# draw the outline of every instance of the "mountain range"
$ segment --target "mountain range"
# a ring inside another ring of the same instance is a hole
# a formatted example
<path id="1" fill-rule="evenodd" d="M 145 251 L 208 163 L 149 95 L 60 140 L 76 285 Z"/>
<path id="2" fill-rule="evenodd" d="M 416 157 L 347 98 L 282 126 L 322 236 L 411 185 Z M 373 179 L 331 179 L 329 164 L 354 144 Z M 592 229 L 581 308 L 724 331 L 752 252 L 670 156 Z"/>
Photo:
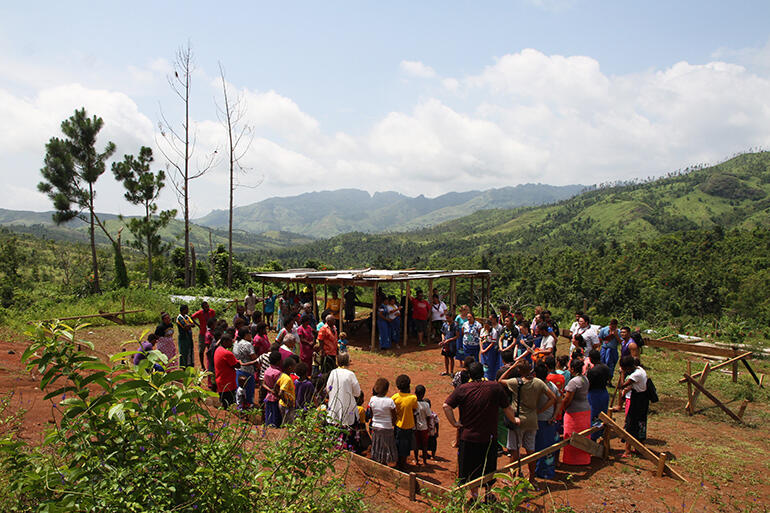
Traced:
<path id="1" fill-rule="evenodd" d="M 393 191 L 370 193 L 356 189 L 344 189 L 329 191 L 312 192 L 290 197 L 274 197 L 249 205 L 233 208 L 233 227 L 246 232 L 259 233 L 269 231 L 282 231 L 296 233 L 315 238 L 325 238 L 352 231 L 371 233 L 390 232 L 401 232 L 433 225 L 465 216 L 480 210 L 494 208 L 511 208 L 552 203 L 574 196 L 586 188 L 582 185 L 555 186 L 540 184 L 524 184 L 515 186 L 483 190 L 452 192 L 433 198 L 423 196 L 411 197 Z M 215 210 L 205 216 L 194 220 L 197 225 L 226 230 L 228 223 L 228 210 Z"/>

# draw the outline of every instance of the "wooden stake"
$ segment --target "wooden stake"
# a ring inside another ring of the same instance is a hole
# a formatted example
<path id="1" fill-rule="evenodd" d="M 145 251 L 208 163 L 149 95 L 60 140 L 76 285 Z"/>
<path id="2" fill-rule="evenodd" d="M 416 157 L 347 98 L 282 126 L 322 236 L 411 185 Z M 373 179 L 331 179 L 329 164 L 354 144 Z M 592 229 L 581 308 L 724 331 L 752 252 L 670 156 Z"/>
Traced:
<path id="1" fill-rule="evenodd" d="M 406 292 L 404 305 L 404 309 L 402 313 L 402 321 L 403 326 L 402 341 L 402 347 L 406 348 L 408 337 L 407 329 L 407 325 L 409 306 L 410 287 L 410 283 L 407 279 L 405 287 Z"/>
<path id="2" fill-rule="evenodd" d="M 744 399 L 744 400 L 740 407 L 737 416 L 742 420 L 743 417 L 747 406 L 749 401 L 747 400 L 749 399 Z"/>
<path id="3" fill-rule="evenodd" d="M 666 466 L 667 454 L 666 452 L 661 452 L 658 461 L 656 472 L 656 476 L 659 477 L 663 477 L 665 470 Z"/>
<path id="4" fill-rule="evenodd" d="M 687 393 L 688 399 L 686 407 L 686 410 L 689 416 L 693 416 L 693 412 L 692 403 L 693 405 L 692 396 L 692 387 L 691 383 L 687 380 Z M 691 361 L 687 359 L 687 374 L 691 376 Z"/>
<path id="5" fill-rule="evenodd" d="M 747 359 L 742 359 L 741 361 L 747 369 L 757 384 L 761 387 L 763 386 L 762 384 L 762 380 L 759 379 L 754 371 L 746 360 Z"/>
<path id="6" fill-rule="evenodd" d="M 711 366 L 710 371 L 714 371 L 720 369 L 733 363 L 736 363 L 736 367 L 738 361 L 745 359 L 752 356 L 752 352 L 746 352 L 741 354 L 718 364 Z M 690 375 L 697 380 L 700 376 L 704 373 L 702 371 Z M 683 378 L 679 380 L 679 383 L 685 383 L 686 379 Z"/>
<path id="7" fill-rule="evenodd" d="M 639 450 L 641 455 L 657 464 L 659 461 L 659 456 L 656 455 L 643 444 L 631 435 L 604 412 L 600 412 L 599 415 L 600 420 L 604 423 L 605 432 L 609 428 L 617 432 L 617 434 Z M 666 463 L 664 463 L 665 471 L 672 475 L 674 477 L 684 482 L 688 481 Z"/>
<path id="8" fill-rule="evenodd" d="M 377 304 L 378 288 L 378 284 L 375 282 L 373 286 L 372 312 L 371 329 L 371 338 L 370 347 L 373 352 L 375 349 L 376 329 L 377 325 Z"/>
<path id="9" fill-rule="evenodd" d="M 700 390 L 697 386 L 687 406 L 690 411 L 694 412 L 697 399 L 700 392 Z M 697 382 L 701 387 L 703 386 L 707 377 L 711 370 L 710 363 L 711 362 L 707 362 L 705 367 L 701 374 L 699 381 Z M 689 377 L 688 381 L 692 380 L 693 383 L 697 383 L 696 382 L 692 377 Z"/>
<path id="10" fill-rule="evenodd" d="M 409 472 L 409 497 L 412 502 L 416 501 L 417 486 L 416 475 L 414 472 Z"/>
<path id="11" fill-rule="evenodd" d="M 319 317 L 318 305 L 317 294 L 317 289 L 315 284 L 311 284 L 311 288 L 313 300 L 313 313 L 316 320 L 319 321 L 318 317 Z"/>
<path id="12" fill-rule="evenodd" d="M 737 384 L 738 380 L 738 362 L 733 362 L 732 365 L 732 382 Z"/>
<path id="13" fill-rule="evenodd" d="M 699 382 L 695 380 L 690 376 L 686 376 L 688 380 L 696 389 L 696 391 L 700 391 L 708 398 L 718 406 L 729 416 L 738 423 L 742 423 L 742 419 L 734 413 L 725 405 L 710 392 Z"/>

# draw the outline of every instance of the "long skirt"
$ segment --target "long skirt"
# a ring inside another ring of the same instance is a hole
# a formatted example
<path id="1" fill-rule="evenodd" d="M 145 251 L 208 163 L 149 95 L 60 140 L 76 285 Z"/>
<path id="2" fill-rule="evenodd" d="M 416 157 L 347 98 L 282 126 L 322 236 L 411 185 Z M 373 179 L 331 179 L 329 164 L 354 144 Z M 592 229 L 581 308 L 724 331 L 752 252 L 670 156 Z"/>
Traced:
<path id="1" fill-rule="evenodd" d="M 490 381 L 494 381 L 501 364 L 499 352 L 494 348 L 488 351 L 487 353 L 480 355 L 481 361 L 484 367 L 484 377 Z"/>
<path id="2" fill-rule="evenodd" d="M 480 346 L 476 345 L 474 346 L 470 346 L 463 344 L 463 346 L 464 352 L 466 356 L 472 356 L 477 363 L 479 359 Z"/>
<path id="3" fill-rule="evenodd" d="M 383 464 L 393 463 L 397 461 L 398 455 L 393 428 L 372 428 L 371 433 L 372 442 L 371 449 L 371 457 L 373 460 Z"/>
<path id="4" fill-rule="evenodd" d="M 556 423 L 551 423 L 547 421 L 538 421 L 538 428 L 535 440 L 535 452 L 540 451 L 549 447 L 559 441 L 558 427 Z M 537 460 L 536 469 L 536 476 L 540 478 L 552 479 L 555 475 L 556 464 L 558 453 L 554 452 Z"/>
<path id="5" fill-rule="evenodd" d="M 177 350 L 177 346 L 173 338 L 174 337 L 159 337 L 156 343 L 156 349 L 163 353 L 168 359 L 168 363 L 166 366 L 166 370 L 173 370 L 178 367 Z"/>
<path id="6" fill-rule="evenodd" d="M 379 332 L 379 341 L 380 349 L 387 349 L 391 348 L 391 328 L 388 321 L 381 319 L 377 319 L 377 325 Z"/>
<path id="7" fill-rule="evenodd" d="M 609 404 L 609 394 L 605 387 L 604 389 L 589 390 L 587 396 L 591 411 L 591 426 L 602 424 L 599 418 L 599 413 L 602 412 L 607 413 Z M 603 429 L 591 435 L 591 439 L 595 441 L 602 435 Z"/>
<path id="8" fill-rule="evenodd" d="M 571 435 L 589 428 L 591 420 L 591 414 L 590 410 L 570 413 L 568 412 L 564 414 L 564 440 L 568 439 Z M 562 462 L 571 465 L 590 465 L 592 456 L 588 453 L 570 445 L 564 447 L 562 455 Z"/>
<path id="9" fill-rule="evenodd" d="M 647 419 L 649 408 L 649 399 L 646 391 L 641 393 L 632 390 L 631 397 L 626 399 L 626 416 L 624 429 L 635 438 L 639 441 L 643 441 L 646 439 Z"/>

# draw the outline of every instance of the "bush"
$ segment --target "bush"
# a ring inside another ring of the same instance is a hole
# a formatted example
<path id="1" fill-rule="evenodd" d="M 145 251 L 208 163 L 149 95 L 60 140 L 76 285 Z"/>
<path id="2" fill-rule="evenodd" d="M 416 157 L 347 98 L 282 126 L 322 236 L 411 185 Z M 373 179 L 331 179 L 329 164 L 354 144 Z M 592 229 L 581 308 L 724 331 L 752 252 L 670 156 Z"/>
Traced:
<path id="1" fill-rule="evenodd" d="M 301 419 L 285 431 L 286 437 L 276 441 L 266 437 L 266 431 L 236 420 L 229 413 L 207 408 L 204 400 L 214 394 L 200 386 L 205 375 L 191 368 L 169 372 L 153 372 L 153 366 L 167 364 L 164 354 L 152 350 L 138 366 L 120 363 L 134 352 L 116 354 L 108 365 L 75 345 L 93 349 L 89 342 L 77 340 L 74 330 L 64 325 L 48 325 L 29 333 L 33 341 L 22 357 L 29 368 L 42 375 L 40 386 L 48 399 L 57 399 L 55 428 L 46 435 L 46 450 L 32 448 L 13 436 L 5 436 L 0 447 L 0 483 L 6 484 L 6 501 L 15 511 L 204 511 L 251 511 L 257 504 L 260 511 L 358 512 L 364 509 L 360 494 L 346 490 L 334 466 L 341 452 L 337 443 L 339 435 L 332 427 L 325 427 L 313 414 Z"/>

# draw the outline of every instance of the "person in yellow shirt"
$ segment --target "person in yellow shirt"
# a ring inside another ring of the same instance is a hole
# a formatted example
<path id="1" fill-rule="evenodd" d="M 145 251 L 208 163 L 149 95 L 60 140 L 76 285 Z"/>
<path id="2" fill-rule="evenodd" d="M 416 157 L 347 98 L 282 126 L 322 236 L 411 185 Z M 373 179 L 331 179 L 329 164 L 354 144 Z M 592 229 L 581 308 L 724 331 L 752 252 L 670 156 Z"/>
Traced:
<path id="1" fill-rule="evenodd" d="M 410 386 L 411 382 L 408 375 L 403 374 L 396 377 L 396 386 L 399 391 L 391 397 L 396 406 L 396 414 L 395 437 L 398 454 L 397 469 L 404 470 L 410 452 L 414 449 L 415 453 L 415 461 L 418 466 L 420 461 L 417 458 L 416 444 L 414 440 L 415 414 L 418 408 L 417 399 L 416 395 L 410 393 Z"/>
<path id="2" fill-rule="evenodd" d="M 283 371 L 276 382 L 276 386 L 278 390 L 279 404 L 282 419 L 282 425 L 289 424 L 294 420 L 295 412 L 295 387 L 294 382 L 290 375 L 294 370 L 296 363 L 294 357 L 290 356 L 283 361 L 282 368 Z"/>
<path id="3" fill-rule="evenodd" d="M 325 306 L 325 309 L 330 311 L 330 313 L 336 318 L 334 319 L 339 319 L 341 306 L 341 301 L 338 297 L 337 290 L 333 289 L 331 291 L 332 297 L 327 299 Z"/>

